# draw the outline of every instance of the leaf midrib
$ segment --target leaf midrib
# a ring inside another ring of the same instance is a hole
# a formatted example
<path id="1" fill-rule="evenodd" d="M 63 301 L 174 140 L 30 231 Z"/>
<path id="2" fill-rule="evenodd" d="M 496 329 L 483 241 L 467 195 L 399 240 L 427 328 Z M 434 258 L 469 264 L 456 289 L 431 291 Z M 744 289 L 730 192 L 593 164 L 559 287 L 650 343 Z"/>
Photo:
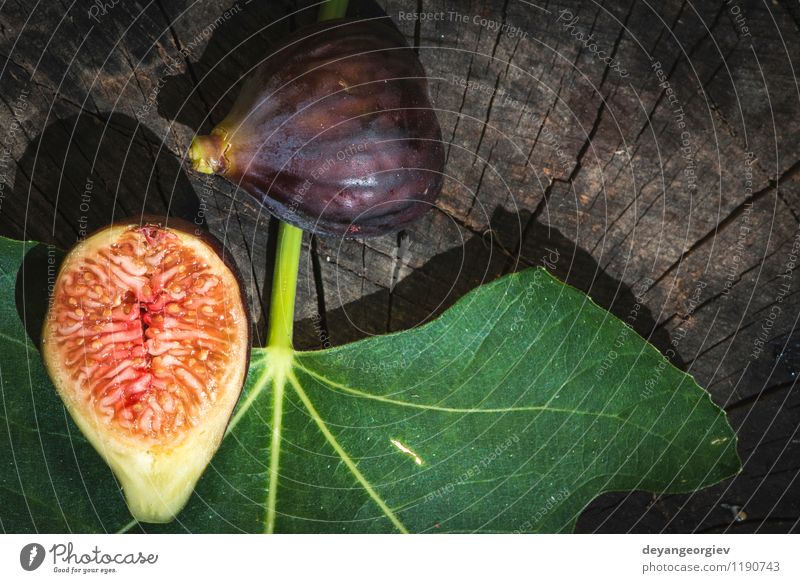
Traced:
<path id="1" fill-rule="evenodd" d="M 270 445 L 270 455 L 269 474 L 264 529 L 265 533 L 273 533 L 277 516 L 277 494 L 279 483 L 280 457 L 280 444 L 282 440 L 282 414 L 286 382 L 291 386 L 325 439 L 368 495 L 399 532 L 407 534 L 409 531 L 358 468 L 356 463 L 339 443 L 322 417 L 316 410 L 293 371 L 296 367 L 301 369 L 295 358 L 295 352 L 284 354 L 276 357 L 283 362 L 270 364 L 267 348 L 259 362 L 265 367 L 257 378 L 247 397 L 232 419 L 225 435 L 229 435 L 271 381 L 273 389 L 272 407 L 273 411 Z"/>

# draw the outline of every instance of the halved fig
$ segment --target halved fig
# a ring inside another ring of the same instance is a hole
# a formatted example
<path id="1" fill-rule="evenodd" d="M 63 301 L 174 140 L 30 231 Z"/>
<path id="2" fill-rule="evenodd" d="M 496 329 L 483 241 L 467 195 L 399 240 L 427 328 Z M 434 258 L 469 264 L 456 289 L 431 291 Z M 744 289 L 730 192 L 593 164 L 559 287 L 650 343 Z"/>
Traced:
<path id="1" fill-rule="evenodd" d="M 195 485 L 219 445 L 247 374 L 250 345 L 249 314 L 235 267 L 224 258 L 220 244 L 208 235 L 199 236 L 171 219 L 168 227 L 162 222 L 117 224 L 99 231 L 75 246 L 68 254 L 58 274 L 42 337 L 42 358 L 58 392 L 79 428 L 115 473 L 121 484 L 133 517 L 146 523 L 171 521 L 187 501 Z"/>

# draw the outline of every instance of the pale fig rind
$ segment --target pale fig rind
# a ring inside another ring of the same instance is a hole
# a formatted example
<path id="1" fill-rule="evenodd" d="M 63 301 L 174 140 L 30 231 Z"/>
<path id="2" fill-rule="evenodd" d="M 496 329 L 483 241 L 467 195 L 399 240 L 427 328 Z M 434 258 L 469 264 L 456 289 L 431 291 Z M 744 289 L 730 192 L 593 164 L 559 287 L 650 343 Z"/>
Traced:
<path id="1" fill-rule="evenodd" d="M 192 226 L 169 219 L 169 227 L 159 220 L 121 222 L 96 232 L 71 249 L 59 270 L 42 336 L 42 356 L 51 379 L 76 425 L 118 477 L 132 515 L 141 522 L 168 522 L 184 507 L 201 475 L 218 448 L 244 384 L 250 353 L 250 323 L 248 309 L 236 269 L 213 236 L 192 232 Z"/>

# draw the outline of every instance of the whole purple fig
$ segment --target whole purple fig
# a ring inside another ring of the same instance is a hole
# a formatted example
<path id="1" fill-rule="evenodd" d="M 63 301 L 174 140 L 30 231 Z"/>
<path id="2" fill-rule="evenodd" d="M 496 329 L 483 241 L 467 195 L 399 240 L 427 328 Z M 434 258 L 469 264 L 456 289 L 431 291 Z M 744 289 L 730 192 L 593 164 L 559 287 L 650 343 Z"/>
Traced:
<path id="1" fill-rule="evenodd" d="M 326 235 L 375 236 L 400 229 L 430 209 L 441 188 L 444 158 L 439 124 L 429 99 L 425 72 L 415 53 L 395 28 L 375 20 L 338 19 L 324 22 L 299 30 L 274 50 L 245 83 L 229 115 L 209 135 L 195 137 L 188 155 L 196 171 L 220 174 L 252 195 L 279 219 L 303 229 Z"/>

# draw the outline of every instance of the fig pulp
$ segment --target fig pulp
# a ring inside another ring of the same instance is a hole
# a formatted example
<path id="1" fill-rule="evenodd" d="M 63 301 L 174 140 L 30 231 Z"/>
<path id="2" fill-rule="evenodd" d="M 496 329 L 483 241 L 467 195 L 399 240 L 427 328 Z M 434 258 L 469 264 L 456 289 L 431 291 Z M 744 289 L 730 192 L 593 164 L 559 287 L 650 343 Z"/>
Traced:
<path id="1" fill-rule="evenodd" d="M 132 515 L 142 522 L 169 522 L 187 501 L 197 481 L 218 447 L 245 380 L 249 357 L 249 317 L 235 268 L 226 263 L 216 240 L 176 228 L 170 219 L 170 227 L 159 224 L 120 224 L 101 230 L 75 246 L 66 257 L 57 278 L 42 338 L 42 356 L 53 383 L 78 427 L 113 470 L 123 488 Z"/>
<path id="2" fill-rule="evenodd" d="M 376 20 L 365 21 L 338 19 L 301 29 L 275 49 L 248 79 L 228 116 L 207 136 L 196 137 L 188 154 L 196 171 L 220 174 L 255 197 L 277 218 L 303 229 L 326 235 L 375 236 L 400 229 L 430 209 L 441 188 L 444 156 L 439 125 L 428 95 L 425 72 L 416 55 L 397 30 Z"/>

